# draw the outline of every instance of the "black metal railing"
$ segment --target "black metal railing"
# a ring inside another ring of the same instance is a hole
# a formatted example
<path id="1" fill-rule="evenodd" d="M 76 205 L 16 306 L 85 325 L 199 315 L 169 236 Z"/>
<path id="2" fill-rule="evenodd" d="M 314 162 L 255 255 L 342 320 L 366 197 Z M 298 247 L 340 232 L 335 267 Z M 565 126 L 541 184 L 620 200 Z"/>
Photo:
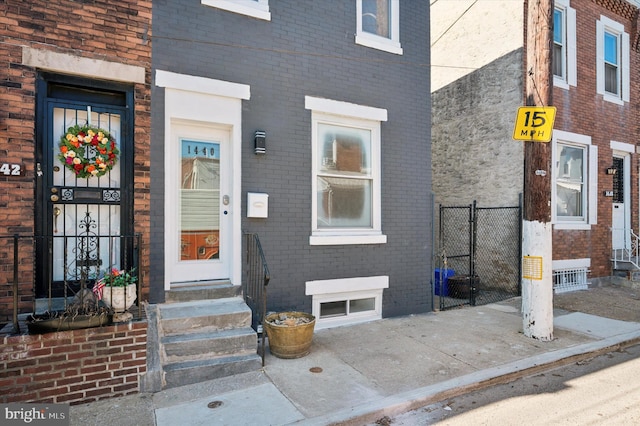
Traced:
<path id="1" fill-rule="evenodd" d="M 270 278 L 269 270 L 259 238 L 257 234 L 246 234 L 246 260 L 247 264 L 246 275 L 247 273 L 243 291 L 245 301 L 252 311 L 252 328 L 260 335 L 261 343 L 261 348 L 262 364 L 264 367 L 265 351 L 265 339 L 263 323 L 266 312 L 267 288 Z"/>
<path id="2" fill-rule="evenodd" d="M 136 280 L 136 300 L 131 308 L 137 305 L 137 314 L 133 308 L 128 311 L 138 318 L 142 318 L 142 305 L 140 301 L 143 276 L 139 273 L 140 261 L 141 234 L 112 236 L 89 236 L 83 235 L 49 236 L 21 235 L 0 236 L 0 241 L 9 241 L 12 247 L 2 242 L 3 251 L 0 266 L 5 271 L 12 267 L 12 293 L 13 299 L 12 316 L 13 334 L 21 333 L 19 315 L 25 313 L 38 314 L 45 313 L 64 312 L 73 302 L 83 304 L 91 294 L 94 283 L 114 268 L 127 271 Z M 23 312 L 27 309 L 20 306 L 20 300 L 33 300 L 32 312 Z M 25 283 L 21 276 L 33 277 L 30 283 Z M 103 291 L 108 291 L 106 286 Z"/>

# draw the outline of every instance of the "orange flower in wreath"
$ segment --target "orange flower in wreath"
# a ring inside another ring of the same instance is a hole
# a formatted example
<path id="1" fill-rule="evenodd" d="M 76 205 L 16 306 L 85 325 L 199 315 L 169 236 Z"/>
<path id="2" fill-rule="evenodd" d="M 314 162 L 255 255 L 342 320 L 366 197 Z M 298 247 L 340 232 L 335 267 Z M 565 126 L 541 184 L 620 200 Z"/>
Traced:
<path id="1" fill-rule="evenodd" d="M 108 131 L 98 128 L 93 127 L 87 124 L 83 126 L 77 125 L 68 128 L 67 132 L 61 137 L 59 144 L 59 151 L 58 158 L 67 168 L 75 173 L 77 177 L 84 178 L 95 176 L 99 177 L 104 175 L 114 167 L 118 160 L 119 150 L 114 139 Z"/>

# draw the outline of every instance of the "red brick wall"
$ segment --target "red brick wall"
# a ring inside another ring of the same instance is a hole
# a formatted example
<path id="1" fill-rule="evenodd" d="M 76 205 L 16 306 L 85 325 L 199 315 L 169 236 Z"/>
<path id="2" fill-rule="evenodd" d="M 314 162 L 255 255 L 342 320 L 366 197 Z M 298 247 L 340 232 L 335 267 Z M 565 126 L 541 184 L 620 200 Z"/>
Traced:
<path id="1" fill-rule="evenodd" d="M 640 82 L 638 78 L 640 70 L 640 58 L 635 46 L 636 26 L 633 17 L 634 8 L 627 3 L 619 0 L 596 0 L 592 1 L 572 1 L 570 5 L 576 9 L 577 21 L 577 86 L 566 90 L 555 87 L 553 91 L 553 103 L 558 109 L 554 128 L 591 136 L 593 145 L 598 146 L 598 199 L 597 224 L 587 231 L 581 230 L 553 230 L 553 260 L 584 258 L 591 258 L 591 277 L 602 277 L 612 275 L 610 258 L 612 238 L 610 228 L 612 220 L 612 198 L 604 196 L 604 190 L 612 190 L 612 176 L 605 174 L 606 168 L 611 166 L 613 155 L 610 145 L 611 140 L 636 145 L 640 132 L 640 127 L 637 113 L 639 104 Z M 624 105 L 619 105 L 604 101 L 602 95 L 596 94 L 596 22 L 602 15 L 621 23 L 629 34 L 632 45 L 630 50 L 631 102 Z M 632 154 L 631 169 L 631 199 L 627 200 L 631 206 L 632 229 L 638 229 L 638 157 Z"/>
<path id="2" fill-rule="evenodd" d="M 10 336 L 4 337 L 0 344 L 0 403 L 22 402 L 65 403 L 74 404 L 85 403 L 112 397 L 116 397 L 139 392 L 140 375 L 146 372 L 146 356 L 147 322 L 134 322 L 132 323 L 37 335 Z"/>
<path id="3" fill-rule="evenodd" d="M 142 233 L 142 257 L 140 270 L 143 285 L 142 298 L 149 292 L 144 280 L 149 270 L 148 248 L 150 217 L 149 184 L 150 121 L 151 41 L 151 0 L 96 0 L 89 2 L 66 0 L 5 0 L 0 3 L 0 95 L 3 104 L 0 110 L 0 161 L 24 165 L 25 174 L 17 177 L 0 175 L 0 236 L 17 234 L 32 235 L 34 231 L 35 152 L 35 68 L 23 65 L 22 50 L 25 47 L 143 67 L 146 71 L 145 84 L 135 84 L 135 177 L 134 232 Z M 0 324 L 11 319 L 13 294 L 12 287 L 13 256 L 11 244 L 0 237 Z M 31 311 L 33 293 L 33 251 L 28 244 L 21 247 L 19 258 L 20 268 L 20 312 Z"/>

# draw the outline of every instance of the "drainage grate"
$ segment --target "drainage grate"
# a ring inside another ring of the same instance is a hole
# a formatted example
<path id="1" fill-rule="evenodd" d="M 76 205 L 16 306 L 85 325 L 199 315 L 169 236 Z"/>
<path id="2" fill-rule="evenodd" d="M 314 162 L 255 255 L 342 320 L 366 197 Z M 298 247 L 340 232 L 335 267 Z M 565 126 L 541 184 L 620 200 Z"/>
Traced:
<path id="1" fill-rule="evenodd" d="M 213 409 L 217 408 L 223 405 L 223 402 L 218 400 L 216 400 L 209 402 L 207 405 L 208 408 Z"/>

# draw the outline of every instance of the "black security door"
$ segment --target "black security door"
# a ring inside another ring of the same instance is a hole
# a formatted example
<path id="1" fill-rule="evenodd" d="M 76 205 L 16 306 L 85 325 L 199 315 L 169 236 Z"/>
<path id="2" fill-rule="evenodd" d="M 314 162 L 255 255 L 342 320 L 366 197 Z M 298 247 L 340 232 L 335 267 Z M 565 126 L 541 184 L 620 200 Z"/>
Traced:
<path id="1" fill-rule="evenodd" d="M 132 92 L 130 88 L 78 79 L 41 75 L 38 81 L 37 133 L 37 196 L 35 217 L 37 234 L 36 285 L 36 297 L 72 295 L 82 287 L 87 287 L 107 269 L 131 267 L 133 239 L 128 238 L 132 233 L 132 170 L 133 161 Z M 81 141 L 93 135 L 90 131 L 68 130 L 75 126 L 97 130 L 93 144 Z M 76 144 L 70 147 L 60 148 L 61 138 L 67 138 Z M 109 143 L 112 138 L 116 145 Z"/>

